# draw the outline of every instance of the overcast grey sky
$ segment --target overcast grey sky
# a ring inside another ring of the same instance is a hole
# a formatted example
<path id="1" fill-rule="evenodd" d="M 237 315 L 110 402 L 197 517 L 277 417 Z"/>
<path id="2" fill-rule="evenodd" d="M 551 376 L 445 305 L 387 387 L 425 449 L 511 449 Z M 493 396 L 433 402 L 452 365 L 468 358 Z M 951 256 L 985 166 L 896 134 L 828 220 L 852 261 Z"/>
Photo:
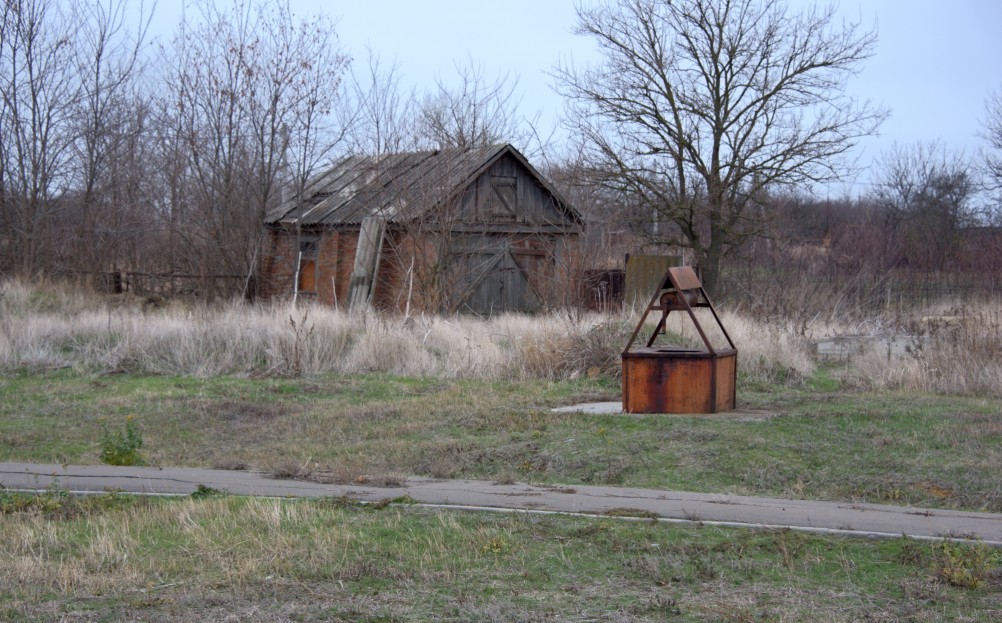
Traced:
<path id="1" fill-rule="evenodd" d="M 973 154 L 983 142 L 978 136 L 986 96 L 991 90 L 1002 88 L 1002 0 L 844 0 L 838 4 L 840 16 L 878 30 L 879 42 L 875 54 L 864 66 L 861 75 L 849 85 L 854 95 L 888 107 L 893 113 L 881 128 L 881 136 L 863 142 L 859 157 L 864 165 L 896 142 L 905 145 L 920 141 L 940 140 L 945 146 Z M 543 119 L 554 121 L 562 109 L 562 101 L 552 90 L 548 71 L 561 59 L 584 63 L 596 58 L 591 40 L 570 33 L 576 23 L 574 0 L 509 0 L 489 3 L 466 0 L 290 0 L 298 16 L 323 12 L 339 19 L 338 34 L 346 51 L 360 63 L 365 63 L 369 46 L 386 62 L 396 59 L 406 82 L 420 91 L 433 88 L 436 76 L 453 76 L 455 62 L 471 57 L 491 74 L 508 72 L 518 75 L 524 114 L 531 117 L 538 109 Z M 169 33 L 180 14 L 181 0 L 161 0 L 157 11 L 159 31 Z M 793 9 L 811 5 L 811 0 L 789 0 Z M 865 184 L 866 172 L 856 182 Z"/>

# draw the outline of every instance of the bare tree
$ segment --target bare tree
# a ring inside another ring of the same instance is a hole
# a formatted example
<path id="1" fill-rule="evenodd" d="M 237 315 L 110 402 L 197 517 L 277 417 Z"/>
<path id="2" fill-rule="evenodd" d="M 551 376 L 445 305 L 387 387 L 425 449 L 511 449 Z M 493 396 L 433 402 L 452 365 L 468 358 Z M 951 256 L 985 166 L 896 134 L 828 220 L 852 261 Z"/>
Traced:
<path id="1" fill-rule="evenodd" d="M 205 278 L 205 289 L 212 291 L 209 278 L 213 276 L 242 274 L 247 264 L 246 253 L 255 232 L 248 208 L 251 202 L 251 154 L 253 146 L 246 102 L 254 77 L 248 69 L 258 49 L 255 39 L 256 15 L 249 4 L 237 2 L 229 13 L 204 3 L 202 21 L 193 25 L 182 24 L 169 53 L 164 51 L 165 60 L 173 56 L 174 64 L 168 66 L 166 98 L 170 101 L 161 107 L 178 120 L 163 120 L 162 125 L 177 129 L 178 134 L 165 138 L 168 143 L 175 142 L 185 148 L 178 155 L 184 163 L 183 195 L 177 197 L 181 205 L 173 207 L 172 214 L 185 209 L 181 222 L 187 249 L 175 258 L 185 264 L 169 269 L 200 274 Z"/>
<path id="2" fill-rule="evenodd" d="M 359 69 L 350 71 L 345 98 L 341 107 L 341 123 L 349 133 L 349 149 L 355 153 L 374 155 L 400 152 L 417 148 L 417 135 L 415 129 L 417 104 L 415 95 L 402 92 L 400 64 L 395 61 L 388 65 L 373 51 L 369 49 L 367 65 Z"/>
<path id="3" fill-rule="evenodd" d="M 317 168 L 338 153 L 347 140 L 348 126 L 341 123 L 335 108 L 343 94 L 342 79 L 350 59 L 340 50 L 333 19 L 319 14 L 296 24 L 286 4 L 278 8 L 265 23 L 265 61 L 263 65 L 264 83 L 262 91 L 265 97 L 252 98 L 251 117 L 255 130 L 258 196 L 254 221 L 258 234 L 247 271 L 248 281 L 255 270 L 265 233 L 263 227 L 265 211 L 283 198 L 274 191 L 276 183 L 286 184 L 302 205 L 303 190 Z M 297 247 L 302 233 L 297 228 Z"/>
<path id="4" fill-rule="evenodd" d="M 4 267 L 24 275 L 51 273 L 89 273 L 108 269 L 138 231 L 137 207 L 144 202 L 136 194 L 146 177 L 134 168 L 144 166 L 142 132 L 149 112 L 135 82 L 143 41 L 150 18 L 140 6 L 134 31 L 123 0 L 106 0 L 74 4 L 52 0 L 18 0 L 3 4 L 0 32 L 0 216 L 0 261 Z"/>
<path id="5" fill-rule="evenodd" d="M 23 275 L 32 275 L 45 269 L 55 250 L 49 227 L 57 215 L 59 188 L 67 185 L 67 167 L 73 135 L 70 129 L 71 115 L 81 92 L 75 77 L 75 61 L 72 35 L 75 20 L 65 14 L 55 0 L 9 0 L 0 11 L 0 161 L 0 188 L 2 229 L 0 241 L 8 268 Z"/>
<path id="6" fill-rule="evenodd" d="M 977 185 L 972 173 L 973 167 L 963 154 L 952 153 L 936 142 L 905 147 L 896 146 L 883 159 L 883 182 L 875 194 L 876 205 L 884 219 L 885 228 L 898 235 L 903 252 L 903 259 L 915 268 L 930 270 L 943 270 L 955 245 L 958 230 L 978 223 L 978 213 L 972 201 Z"/>
<path id="7" fill-rule="evenodd" d="M 76 51 L 80 91 L 77 109 L 73 110 L 75 178 L 66 222 L 74 228 L 66 246 L 70 265 L 79 270 L 107 270 L 118 264 L 119 247 L 137 234 L 137 220 L 125 215 L 135 208 L 136 190 L 142 177 L 125 173 L 144 160 L 139 156 L 145 148 L 141 137 L 149 110 L 135 82 L 141 61 L 140 56 L 152 14 L 139 9 L 139 18 L 134 26 L 128 22 L 125 0 L 107 0 L 107 3 L 80 4 Z"/>
<path id="8" fill-rule="evenodd" d="M 469 58 L 463 63 L 456 63 L 454 82 L 441 77 L 437 79 L 436 89 L 422 100 L 417 119 L 420 137 L 437 148 L 471 148 L 511 142 L 532 160 L 547 148 L 549 139 L 539 132 L 539 113 L 530 118 L 519 113 L 522 97 L 518 89 L 519 78 L 509 73 L 499 73 L 491 78 L 483 66 Z"/>
<path id="9" fill-rule="evenodd" d="M 591 7 L 579 6 L 577 33 L 594 38 L 605 58 L 599 65 L 582 69 L 565 63 L 554 70 L 558 90 L 570 100 L 569 129 L 584 142 L 598 182 L 624 192 L 653 225 L 648 231 L 665 244 L 691 248 L 702 272 L 704 286 L 713 291 L 725 253 L 760 231 L 763 215 L 759 199 L 768 187 L 805 185 L 835 178 L 848 166 L 845 157 L 860 137 L 874 132 L 886 113 L 855 101 L 846 92 L 846 81 L 872 52 L 877 36 L 860 30 L 858 24 L 835 25 L 834 7 L 792 14 L 781 0 L 608 0 Z"/>
<path id="10" fill-rule="evenodd" d="M 985 131 L 985 137 L 990 145 L 985 154 L 985 171 L 987 179 L 995 189 L 1002 191 L 1002 87 L 989 96 L 986 102 L 986 116 L 982 124 Z"/>
<path id="11" fill-rule="evenodd" d="M 165 113 L 161 143 L 172 160 L 163 167 L 171 173 L 172 203 L 159 211 L 171 222 L 171 239 L 188 247 L 188 252 L 174 259 L 188 264 L 169 267 L 203 274 L 207 284 L 213 276 L 248 277 L 255 271 L 266 209 L 281 198 L 279 189 L 284 185 L 300 189 L 318 162 L 329 156 L 344 136 L 331 115 L 347 60 L 337 44 L 333 21 L 321 15 L 297 21 L 287 4 L 235 0 L 227 10 L 209 2 L 201 3 L 201 21 L 182 25 L 164 59 L 173 59 L 166 74 L 167 94 L 159 109 Z"/>

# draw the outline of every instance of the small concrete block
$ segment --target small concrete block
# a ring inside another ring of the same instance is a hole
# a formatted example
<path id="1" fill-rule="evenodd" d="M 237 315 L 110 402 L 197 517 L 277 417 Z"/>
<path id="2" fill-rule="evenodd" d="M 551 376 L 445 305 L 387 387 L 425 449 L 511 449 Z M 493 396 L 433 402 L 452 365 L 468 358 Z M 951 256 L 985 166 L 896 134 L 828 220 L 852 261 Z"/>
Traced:
<path id="1" fill-rule="evenodd" d="M 600 414 L 616 414 L 623 413 L 622 402 L 599 402 L 597 403 L 587 403 L 576 405 L 555 408 L 550 411 L 557 413 L 565 413 L 572 412 L 577 413 Z"/>

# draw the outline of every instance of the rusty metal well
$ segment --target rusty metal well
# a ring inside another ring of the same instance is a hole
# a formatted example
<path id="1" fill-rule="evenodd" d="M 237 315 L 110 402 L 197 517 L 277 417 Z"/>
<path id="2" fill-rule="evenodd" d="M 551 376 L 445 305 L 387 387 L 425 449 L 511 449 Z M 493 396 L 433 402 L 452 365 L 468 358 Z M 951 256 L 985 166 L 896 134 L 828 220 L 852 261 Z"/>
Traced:
<path id="1" fill-rule="evenodd" d="M 631 413 L 714 413 L 731 410 L 735 407 L 737 351 L 693 269 L 689 267 L 673 267 L 668 269 L 646 308 L 622 355 L 623 411 Z M 665 334 L 667 316 L 673 311 L 683 312 L 691 319 L 703 343 L 703 348 L 690 348 L 656 345 L 658 337 Z M 727 343 L 727 347 L 714 347 L 695 313 L 693 308 L 708 308 Z M 644 347 L 632 348 L 651 312 L 660 312 L 660 320 Z"/>

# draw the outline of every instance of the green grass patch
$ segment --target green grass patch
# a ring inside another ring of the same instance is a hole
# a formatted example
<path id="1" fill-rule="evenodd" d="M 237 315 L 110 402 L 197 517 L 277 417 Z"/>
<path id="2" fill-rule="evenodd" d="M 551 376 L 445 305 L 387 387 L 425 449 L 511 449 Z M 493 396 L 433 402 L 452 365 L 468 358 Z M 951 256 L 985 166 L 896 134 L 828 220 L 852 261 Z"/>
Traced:
<path id="1" fill-rule="evenodd" d="M 12 621 L 45 620 L 73 615 L 109 620 L 177 620 L 197 612 L 200 620 L 221 620 L 234 616 L 257 621 L 301 620 L 436 621 L 611 620 L 648 621 L 771 621 L 942 620 L 993 621 L 999 607 L 998 556 L 985 559 L 976 545 L 950 545 L 953 560 L 986 560 L 983 584 L 966 588 L 944 580 L 942 546 L 909 540 L 872 541 L 818 537 L 788 531 L 760 532 L 594 518 L 440 512 L 404 505 L 356 505 L 340 499 L 268 500 L 227 496 L 164 500 L 121 496 L 97 496 L 72 503 L 88 505 L 86 512 L 47 515 L 32 507 L 0 512 L 0 554 L 7 563 L 0 567 L 0 619 Z"/>
<path id="2" fill-rule="evenodd" d="M 806 380 L 806 385 L 811 391 L 821 393 L 829 393 L 839 391 L 842 387 L 842 382 L 832 373 L 839 368 L 833 365 L 818 365 L 815 369 L 811 377 Z"/>
<path id="3" fill-rule="evenodd" d="M 697 491 L 1002 511 L 1002 494 L 996 480 L 1002 469 L 1002 405 L 989 399 L 912 393 L 848 391 L 822 373 L 804 387 L 772 386 L 743 387 L 738 393 L 743 415 L 674 416 L 664 415 L 632 416 L 550 412 L 550 408 L 583 401 L 618 400 L 619 386 L 610 380 L 536 381 L 445 380 L 376 374 L 292 379 L 228 377 L 207 378 L 117 375 L 94 377 L 64 371 L 0 380 L 0 460 L 95 464 L 100 460 L 102 422 L 123 422 L 130 416 L 143 433 L 142 457 L 151 465 L 257 469 L 281 475 L 331 482 L 398 482 L 410 475 L 561 484 L 606 484 Z"/>

